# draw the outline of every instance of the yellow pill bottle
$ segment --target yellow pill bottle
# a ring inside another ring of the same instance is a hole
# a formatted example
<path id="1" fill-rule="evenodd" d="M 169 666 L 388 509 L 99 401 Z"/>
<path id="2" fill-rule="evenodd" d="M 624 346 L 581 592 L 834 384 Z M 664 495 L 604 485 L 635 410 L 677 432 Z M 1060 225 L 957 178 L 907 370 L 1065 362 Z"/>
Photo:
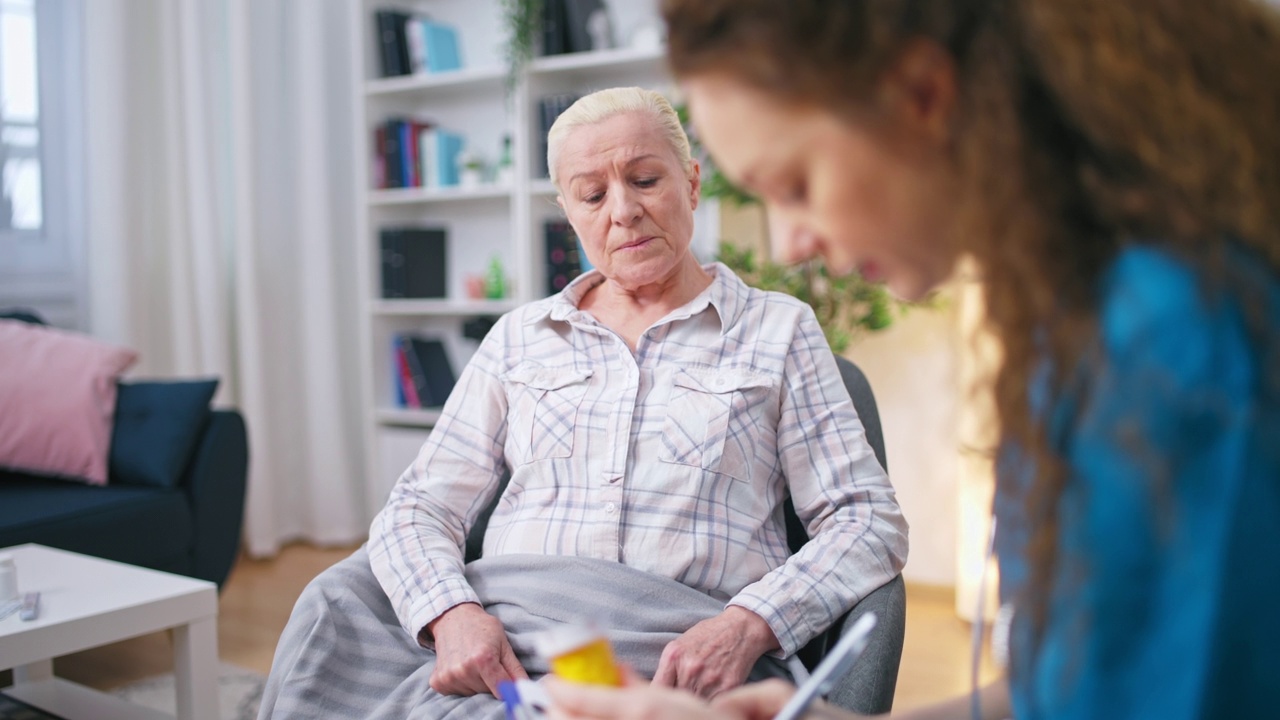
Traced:
<path id="1" fill-rule="evenodd" d="M 539 653 L 548 660 L 552 672 L 559 677 L 571 681 L 587 684 L 618 686 L 622 685 L 622 676 L 615 661 L 611 647 L 606 636 L 593 626 L 565 625 L 546 632 L 539 639 Z"/>

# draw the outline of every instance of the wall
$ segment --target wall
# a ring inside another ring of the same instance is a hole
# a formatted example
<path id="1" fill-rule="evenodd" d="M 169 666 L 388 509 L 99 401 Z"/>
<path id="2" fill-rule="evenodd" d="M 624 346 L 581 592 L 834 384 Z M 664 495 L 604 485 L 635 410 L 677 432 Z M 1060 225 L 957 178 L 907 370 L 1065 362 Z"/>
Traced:
<path id="1" fill-rule="evenodd" d="M 908 581 L 944 585 L 954 584 L 956 577 L 957 489 L 959 481 L 958 420 L 959 408 L 958 373 L 959 367 L 957 313 L 954 292 L 945 291 L 937 309 L 913 308 L 886 330 L 859 337 L 845 354 L 863 370 L 875 392 L 884 432 L 890 476 L 910 527 L 911 550 L 904 575 Z"/>

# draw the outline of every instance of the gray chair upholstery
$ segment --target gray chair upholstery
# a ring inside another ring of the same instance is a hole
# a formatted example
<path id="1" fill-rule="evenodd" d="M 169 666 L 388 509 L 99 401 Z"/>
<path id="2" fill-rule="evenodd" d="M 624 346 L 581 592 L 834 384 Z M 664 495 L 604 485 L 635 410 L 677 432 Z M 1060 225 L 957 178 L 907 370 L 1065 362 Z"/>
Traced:
<path id="1" fill-rule="evenodd" d="M 877 622 L 865 651 L 846 676 L 835 685 L 827 699 L 835 705 L 860 714 L 873 715 L 890 712 L 894 696 L 905 632 L 906 599 L 904 583 L 900 574 L 862 599 L 834 626 L 799 652 L 800 657 L 811 670 L 843 632 L 868 611 L 876 612 Z M 836 363 L 861 421 L 869 444 L 880 463 L 887 470 L 887 462 L 882 429 L 874 394 L 863 372 L 852 362 L 837 354 Z M 807 535 L 788 501 L 785 510 L 789 542 L 794 552 L 808 540 Z"/>
<path id="2" fill-rule="evenodd" d="M 828 648 L 833 646 L 844 629 L 849 627 L 868 611 L 876 612 L 877 621 L 866 649 L 849 673 L 835 685 L 828 698 L 835 705 L 862 714 L 884 714 L 891 709 L 899 668 L 905 630 L 905 591 L 902 576 L 898 576 L 862 599 L 830 629 L 809 643 L 798 655 L 811 670 L 815 667 Z M 850 361 L 837 355 L 836 363 L 863 425 L 867 439 L 882 467 L 887 467 L 883 436 L 875 398 L 868 381 L 860 369 Z M 497 501 L 496 499 L 483 511 L 466 539 L 465 558 L 468 562 L 480 557 L 485 529 Z M 793 552 L 808 541 L 807 535 L 789 500 L 784 508 L 789 543 Z"/>

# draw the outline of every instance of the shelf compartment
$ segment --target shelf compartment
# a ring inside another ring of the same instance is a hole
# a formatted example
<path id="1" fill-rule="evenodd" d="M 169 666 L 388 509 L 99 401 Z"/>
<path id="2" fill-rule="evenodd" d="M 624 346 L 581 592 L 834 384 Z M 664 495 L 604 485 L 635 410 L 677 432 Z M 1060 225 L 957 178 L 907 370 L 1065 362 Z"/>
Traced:
<path id="1" fill-rule="evenodd" d="M 485 92 L 492 90 L 500 90 L 505 80 L 506 69 L 501 67 L 468 68 L 432 73 L 422 73 L 367 80 L 364 87 L 365 94 L 369 99 L 397 97 L 442 92 L 456 93 Z"/>
<path id="2" fill-rule="evenodd" d="M 372 303 L 372 313 L 384 316 L 447 316 L 502 315 L 518 307 L 520 303 L 514 300 L 462 300 L 440 299 L 379 299 Z"/>
<path id="3" fill-rule="evenodd" d="M 546 75 L 564 72 L 572 72 L 596 70 L 606 70 L 611 72 L 620 70 L 658 68 L 665 62 L 665 48 L 619 48 L 614 49 L 549 56 L 536 58 L 530 63 L 529 70 L 530 75 Z"/>
<path id="4" fill-rule="evenodd" d="M 380 206 L 407 205 L 428 203 L 506 199 L 511 197 L 512 191 L 509 186 L 489 184 L 471 188 L 454 187 L 434 188 L 423 188 L 419 187 L 379 189 L 368 191 L 368 201 L 371 205 Z"/>

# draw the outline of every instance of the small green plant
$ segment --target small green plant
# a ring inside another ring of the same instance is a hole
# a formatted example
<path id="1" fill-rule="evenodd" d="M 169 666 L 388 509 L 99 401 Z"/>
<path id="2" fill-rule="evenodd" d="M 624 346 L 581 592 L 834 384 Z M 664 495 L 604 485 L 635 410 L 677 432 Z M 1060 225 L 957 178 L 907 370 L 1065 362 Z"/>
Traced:
<path id="1" fill-rule="evenodd" d="M 752 250 L 740 248 L 730 243 L 721 243 L 717 258 L 742 278 L 748 285 L 761 289 L 782 292 L 795 297 L 811 306 L 831 348 L 837 353 L 843 353 L 860 333 L 885 329 L 895 320 L 895 310 L 901 311 L 905 305 L 892 297 L 882 285 L 869 282 L 856 273 L 843 276 L 832 276 L 819 260 L 797 265 L 784 265 L 767 260 L 758 260 Z"/>
<path id="2" fill-rule="evenodd" d="M 534 56 L 536 48 L 536 38 L 542 26 L 543 0 L 500 0 L 503 19 L 507 33 L 504 54 L 507 65 L 506 87 L 508 98 L 512 95 L 521 73 Z"/>

